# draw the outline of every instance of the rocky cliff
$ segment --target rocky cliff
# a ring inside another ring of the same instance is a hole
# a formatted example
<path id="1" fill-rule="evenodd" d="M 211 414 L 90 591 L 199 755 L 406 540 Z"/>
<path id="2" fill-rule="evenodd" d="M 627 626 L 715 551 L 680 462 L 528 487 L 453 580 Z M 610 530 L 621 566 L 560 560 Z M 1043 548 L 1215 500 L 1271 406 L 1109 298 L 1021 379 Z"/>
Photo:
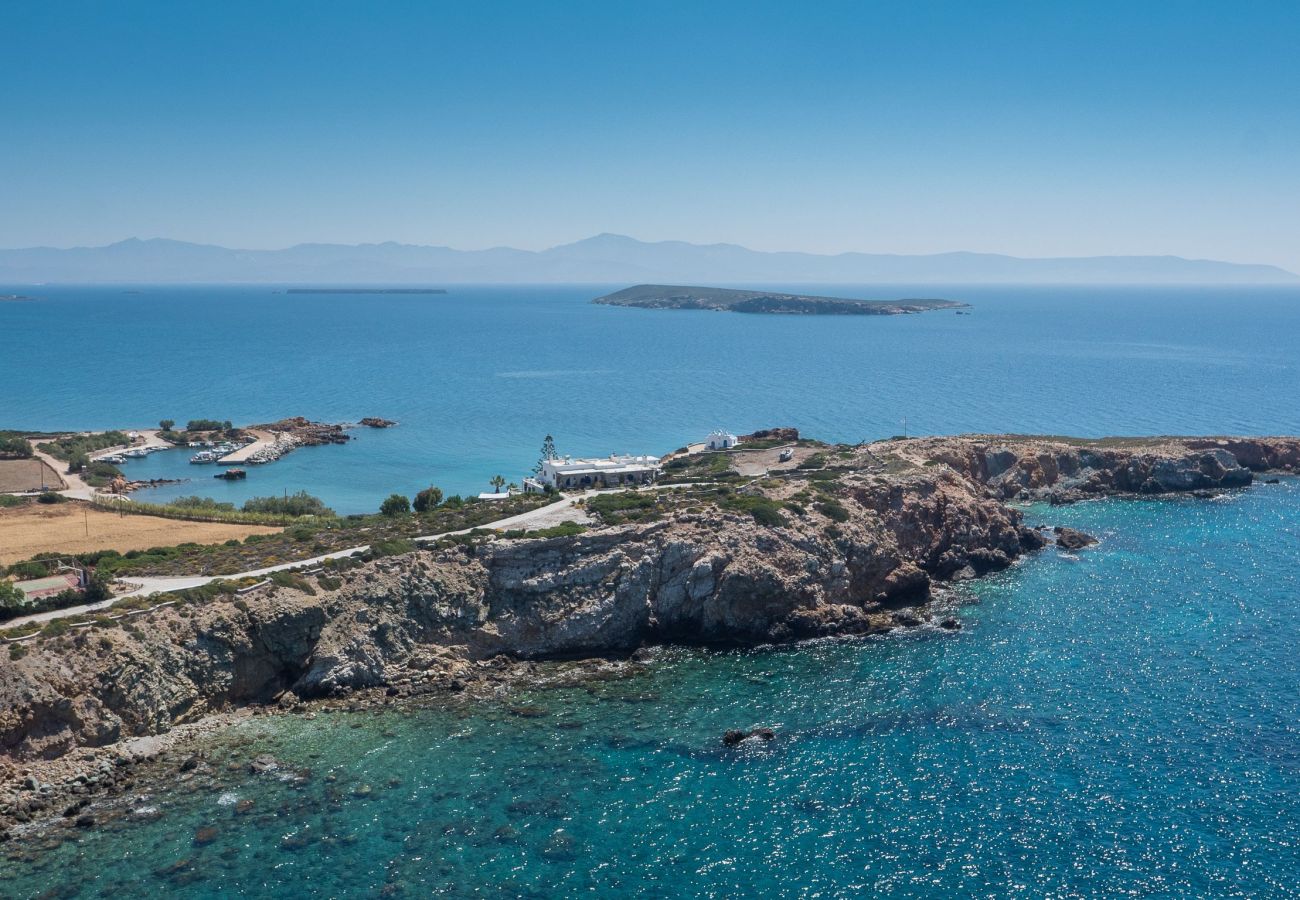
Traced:
<path id="1" fill-rule="evenodd" d="M 113 627 L 91 627 L 31 642 L 27 654 L 0 665 L 0 746 L 15 777 L 18 761 L 56 758 L 77 747 L 106 746 L 129 736 L 148 735 L 239 705 L 339 695 L 368 687 L 392 693 L 457 690 L 493 657 L 540 658 L 625 652 L 655 642 L 751 644 L 884 630 L 913 618 L 938 581 L 973 577 L 1005 566 L 1048 540 L 1025 526 L 1006 498 L 1187 491 L 1248 485 L 1256 470 L 1300 467 L 1300 441 L 1282 439 L 1165 441 L 1134 444 L 979 437 L 888 442 L 838 450 L 834 464 L 817 473 L 802 472 L 667 504 L 658 519 L 557 538 L 498 540 L 379 559 L 347 572 L 336 590 L 277 587 L 242 598 L 164 608 Z M 782 510 L 775 520 L 747 512 L 738 497 Z"/>

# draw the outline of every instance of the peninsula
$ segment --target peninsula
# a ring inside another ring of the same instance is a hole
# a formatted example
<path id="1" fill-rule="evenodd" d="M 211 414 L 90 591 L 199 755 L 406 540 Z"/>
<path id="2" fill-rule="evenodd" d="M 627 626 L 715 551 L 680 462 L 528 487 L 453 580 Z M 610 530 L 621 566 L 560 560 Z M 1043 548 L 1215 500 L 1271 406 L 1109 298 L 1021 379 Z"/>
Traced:
<path id="1" fill-rule="evenodd" d="M 393 520 L 394 526 L 435 533 L 357 547 L 303 563 L 298 572 L 251 571 L 220 577 L 136 579 L 177 586 L 172 594 L 137 595 L 125 605 L 49 621 L 39 632 L 5 633 L 9 659 L 0 676 L 0 829 L 57 813 L 127 785 L 143 738 L 155 755 L 172 728 L 240 707 L 304 710 L 304 704 L 415 703 L 486 696 L 520 678 L 536 680 L 535 660 L 627 656 L 650 644 L 754 645 L 836 635 L 869 634 L 930 623 L 939 630 L 960 630 L 951 600 L 955 584 L 1000 570 L 1050 544 L 1070 553 L 1097 541 L 1072 529 L 1029 528 L 1014 501 L 1068 502 L 1109 496 L 1214 495 L 1252 485 L 1258 472 L 1300 472 L 1298 438 L 1128 438 L 1093 440 L 997 435 L 890 440 L 841 446 L 803 439 L 791 428 L 744 435 L 738 447 L 718 452 L 688 447 L 663 459 L 660 483 L 640 491 L 595 491 L 519 499 L 525 512 L 474 527 L 465 507 Z M 261 538 L 244 549 L 268 548 L 283 559 L 279 545 Z M 174 775 L 176 763 L 161 758 L 159 777 Z"/>
<path id="2" fill-rule="evenodd" d="M 943 299 L 906 299 L 882 301 L 696 286 L 641 284 L 597 298 L 592 303 L 605 305 L 653 309 L 707 310 L 765 314 L 808 315 L 900 315 L 934 310 L 967 308 L 969 304 Z"/>

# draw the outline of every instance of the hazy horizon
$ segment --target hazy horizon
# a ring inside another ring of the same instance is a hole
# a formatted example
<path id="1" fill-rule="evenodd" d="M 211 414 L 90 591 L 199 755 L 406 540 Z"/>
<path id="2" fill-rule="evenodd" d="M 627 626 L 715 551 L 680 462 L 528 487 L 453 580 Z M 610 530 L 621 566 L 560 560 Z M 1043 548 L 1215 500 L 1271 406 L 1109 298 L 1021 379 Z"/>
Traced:
<path id="1" fill-rule="evenodd" d="M 1139 6 L 1106 2 L 1078 8 L 1008 3 L 895 8 L 831 2 L 800 10 L 779 3 L 486 5 L 392 3 L 370 8 L 290 3 L 195 6 L 128 3 L 25 4 L 6 11 L 7 77 L 0 85 L 7 134 L 0 148 L 0 248 L 103 246 L 133 235 L 258 250 L 314 243 L 381 243 L 539 251 L 605 232 L 701 244 L 732 243 L 763 252 L 926 254 L 962 251 L 1034 258 L 1136 255 L 1236 261 L 1300 271 L 1300 117 L 1296 19 L 1290 4 Z"/>
<path id="2" fill-rule="evenodd" d="M 0 249 L 0 284 L 82 283 L 151 284 L 448 284 L 467 283 L 748 285 L 772 289 L 790 285 L 1098 284 L 1296 284 L 1300 277 L 1279 267 L 1167 256 L 1125 256 L 1032 258 L 961 251 L 928 255 L 846 253 L 833 255 L 754 251 L 733 243 L 703 245 L 680 241 L 647 242 L 623 235 L 607 233 L 537 251 L 506 247 L 472 250 L 391 242 L 360 244 L 304 243 L 270 251 L 158 239 L 128 239 L 99 247 Z"/>

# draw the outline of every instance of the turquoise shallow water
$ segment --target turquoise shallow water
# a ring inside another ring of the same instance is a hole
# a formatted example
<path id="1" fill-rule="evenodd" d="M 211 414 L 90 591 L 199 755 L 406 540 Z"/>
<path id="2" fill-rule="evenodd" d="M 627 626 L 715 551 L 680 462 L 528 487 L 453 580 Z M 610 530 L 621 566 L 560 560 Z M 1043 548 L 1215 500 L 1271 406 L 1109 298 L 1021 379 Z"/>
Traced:
<path id="1" fill-rule="evenodd" d="M 372 511 L 394 489 L 409 494 L 433 482 L 452 494 L 484 491 L 495 473 L 517 481 L 531 468 L 547 431 L 563 453 L 600 456 L 614 451 L 664 453 L 721 425 L 738 432 L 784 423 L 825 439 L 854 441 L 900 433 L 904 417 L 912 434 L 1005 431 L 1090 435 L 1173 433 L 1298 433 L 1300 425 L 1300 288 L 1186 288 L 977 287 L 909 285 L 818 287 L 819 292 L 869 297 L 944 296 L 974 304 L 972 316 L 937 313 L 896 317 L 793 317 L 620 309 L 589 304 L 605 287 L 453 287 L 446 296 L 286 295 L 265 287 L 146 287 L 133 294 L 120 287 L 0 287 L 42 298 L 37 303 L 0 303 L 0 427 L 59 429 L 153 426 L 160 419 L 218 418 L 249 424 L 299 414 L 332 422 L 379 414 L 403 423 L 389 432 L 360 431 L 353 445 L 303 451 L 227 485 L 212 478 L 213 468 L 187 465 L 188 452 L 159 455 L 125 466 L 132 478 L 192 477 L 194 482 L 145 493 L 147 500 L 197 493 L 233 500 L 303 489 L 319 494 L 341 513 Z"/>
<path id="2" fill-rule="evenodd" d="M 1294 897 L 1300 850 L 1300 482 L 1288 479 L 1211 500 L 1107 501 L 1029 510 L 1032 521 L 1074 525 L 1103 537 L 1099 547 L 1070 556 L 1048 551 L 972 587 L 957 634 L 924 628 L 885 637 L 739 652 L 665 650 L 645 675 L 583 687 L 537 691 L 474 708 L 259 719 L 212 743 L 218 766 L 268 751 L 313 773 L 304 785 L 227 771 L 217 787 L 163 789 L 135 802 L 161 811 L 158 821 L 81 834 L 32 862 L 7 861 L 6 895 L 27 896 L 47 889 L 84 897 L 156 891 L 183 896 L 472 896 L 851 897 L 870 892 L 899 897 Z M 727 752 L 718 741 L 724 729 L 760 724 L 778 729 L 771 745 Z M 191 838 L 203 824 L 219 829 L 213 844 L 195 848 Z M 236 815 L 236 798 L 255 799 L 252 814 Z M 533 718 L 510 713 L 521 704 L 545 711 Z"/>

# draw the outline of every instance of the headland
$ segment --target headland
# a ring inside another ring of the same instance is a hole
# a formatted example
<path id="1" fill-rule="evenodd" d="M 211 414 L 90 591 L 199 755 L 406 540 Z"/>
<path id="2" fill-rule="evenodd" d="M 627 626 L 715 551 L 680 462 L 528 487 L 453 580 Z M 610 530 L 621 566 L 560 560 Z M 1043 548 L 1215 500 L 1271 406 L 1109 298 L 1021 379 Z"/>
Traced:
<path id="1" fill-rule="evenodd" d="M 245 709 L 272 711 L 339 702 L 355 705 L 457 700 L 503 689 L 534 660 L 627 658 L 654 644 L 750 646 L 836 636 L 878 634 L 936 618 L 932 601 L 1055 543 L 1072 552 L 1093 544 L 1087 534 L 1027 528 L 1018 502 L 1065 503 L 1100 497 L 1212 496 L 1249 486 L 1264 472 L 1300 472 L 1300 439 L 1220 437 L 1099 439 L 981 435 L 836 445 L 801 439 L 789 428 L 742 437 L 739 446 L 715 452 L 693 447 L 664 457 L 660 482 L 639 490 L 603 490 L 519 500 L 529 508 L 494 520 L 487 501 L 446 511 L 460 519 L 402 519 L 435 533 L 361 546 L 266 576 L 239 572 L 87 615 L 54 620 L 37 634 L 8 638 L 10 661 L 0 672 L 0 813 L 10 825 L 57 814 L 73 794 L 83 799 L 115 788 L 131 765 L 168 747 L 173 730 Z M 934 626 L 959 631 L 962 622 L 945 612 Z"/>

